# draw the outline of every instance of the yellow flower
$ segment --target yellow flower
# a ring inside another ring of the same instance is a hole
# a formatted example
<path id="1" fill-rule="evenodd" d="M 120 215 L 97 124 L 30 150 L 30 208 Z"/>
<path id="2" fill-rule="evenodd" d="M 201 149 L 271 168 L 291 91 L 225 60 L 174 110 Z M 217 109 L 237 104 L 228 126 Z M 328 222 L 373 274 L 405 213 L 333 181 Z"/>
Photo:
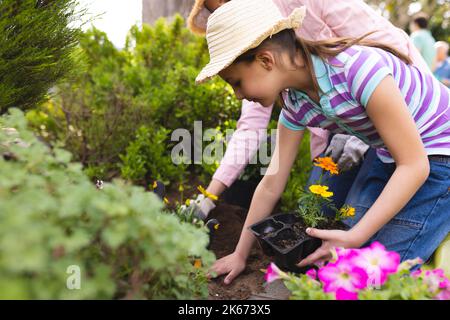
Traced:
<path id="1" fill-rule="evenodd" d="M 194 268 L 199 269 L 202 267 L 202 261 L 200 259 L 196 259 L 194 263 Z"/>
<path id="2" fill-rule="evenodd" d="M 154 181 L 152 187 L 154 189 L 156 189 L 157 185 L 157 181 Z"/>
<path id="3" fill-rule="evenodd" d="M 180 183 L 178 190 L 181 192 L 185 191 L 184 190 L 184 186 L 181 184 Z"/>
<path id="4" fill-rule="evenodd" d="M 329 172 L 333 175 L 334 174 L 339 174 L 338 168 L 336 163 L 333 161 L 331 157 L 321 157 L 323 158 L 318 158 L 314 159 L 315 163 L 314 164 L 315 166 L 320 167 Z"/>
<path id="5" fill-rule="evenodd" d="M 190 205 L 190 199 L 187 199 L 185 203 L 188 208 Z"/>
<path id="6" fill-rule="evenodd" d="M 218 196 L 214 195 L 211 193 L 205 190 L 202 186 L 198 186 L 198 190 L 206 197 L 212 199 L 210 200 L 216 201 L 218 200 Z"/>
<path id="7" fill-rule="evenodd" d="M 329 197 L 333 196 L 333 192 L 328 191 L 329 187 L 327 186 L 315 185 L 311 185 L 309 188 L 309 189 L 312 193 L 320 195 L 325 198 L 329 198 Z"/>
<path id="8" fill-rule="evenodd" d="M 166 205 L 168 205 L 170 203 L 168 199 L 165 197 L 164 196 L 163 200 Z"/>
<path id="9" fill-rule="evenodd" d="M 355 208 L 354 208 L 350 206 L 346 205 L 340 209 L 341 216 L 346 217 L 351 217 L 355 216 Z"/>

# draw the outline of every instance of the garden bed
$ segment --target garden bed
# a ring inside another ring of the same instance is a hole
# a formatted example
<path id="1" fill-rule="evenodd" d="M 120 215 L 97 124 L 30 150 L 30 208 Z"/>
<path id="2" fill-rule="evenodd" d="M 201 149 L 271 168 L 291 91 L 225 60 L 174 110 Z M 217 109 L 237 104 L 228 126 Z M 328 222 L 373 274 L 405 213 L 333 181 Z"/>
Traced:
<path id="1" fill-rule="evenodd" d="M 245 271 L 240 275 L 229 285 L 223 284 L 224 276 L 212 279 L 209 285 L 210 299 L 218 300 L 229 299 L 248 299 L 250 296 L 264 291 L 264 273 L 259 270 L 267 268 L 270 262 L 269 258 L 265 256 L 259 246 L 255 244 L 248 259 Z M 210 217 L 215 218 L 220 221 L 220 230 L 212 237 L 210 248 L 216 255 L 217 259 L 225 256 L 233 252 L 238 242 L 246 216 L 248 211 L 237 206 L 220 203 L 215 210 L 212 211 Z"/>
<path id="2" fill-rule="evenodd" d="M 264 292 L 264 273 L 260 269 L 266 269 L 271 262 L 269 257 L 265 255 L 259 245 L 256 242 L 247 261 L 247 268 L 229 285 L 224 285 L 224 275 L 211 280 L 209 284 L 209 299 L 214 300 L 244 300 L 248 299 L 253 295 Z M 247 214 L 248 210 L 238 206 L 229 204 L 222 199 L 218 201 L 217 206 L 209 215 L 207 219 L 217 219 L 220 224 L 220 228 L 212 235 L 209 248 L 216 256 L 219 259 L 233 252 L 238 242 Z M 179 199 L 179 191 L 168 191 L 167 197 L 171 203 Z M 195 188 L 187 187 L 184 196 L 186 198 L 193 197 L 197 192 Z M 187 185 L 192 186 L 201 184 L 199 179 L 196 177 L 190 179 Z"/>

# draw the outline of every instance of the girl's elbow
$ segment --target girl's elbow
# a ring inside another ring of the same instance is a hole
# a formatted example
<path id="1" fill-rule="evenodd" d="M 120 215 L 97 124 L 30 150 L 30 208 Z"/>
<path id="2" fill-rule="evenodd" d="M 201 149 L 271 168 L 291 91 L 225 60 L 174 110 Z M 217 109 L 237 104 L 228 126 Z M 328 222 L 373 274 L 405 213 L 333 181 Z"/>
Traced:
<path id="1" fill-rule="evenodd" d="M 411 175 L 423 183 L 428 179 L 430 172 L 430 165 L 428 157 L 426 155 L 423 157 L 417 158 L 411 161 L 411 159 L 410 158 L 408 162 L 401 165 L 403 167 L 409 171 Z"/>
<path id="2" fill-rule="evenodd" d="M 421 166 L 421 171 L 423 175 L 422 177 L 424 181 L 424 182 L 428 179 L 430 172 L 431 168 L 430 167 L 430 163 L 428 157 L 426 157 Z"/>
<path id="3" fill-rule="evenodd" d="M 414 172 L 415 176 L 421 180 L 423 182 L 424 182 L 428 179 L 430 172 L 430 164 L 427 155 L 414 163 Z"/>

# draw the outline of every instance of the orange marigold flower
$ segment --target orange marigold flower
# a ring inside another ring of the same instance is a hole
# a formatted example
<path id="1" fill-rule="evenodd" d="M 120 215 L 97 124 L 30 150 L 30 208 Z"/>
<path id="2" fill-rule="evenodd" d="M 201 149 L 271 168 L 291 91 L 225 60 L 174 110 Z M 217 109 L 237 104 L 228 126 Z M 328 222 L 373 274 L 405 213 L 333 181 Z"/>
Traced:
<path id="1" fill-rule="evenodd" d="M 196 259 L 194 262 L 194 268 L 198 269 L 202 268 L 202 261 L 200 259 Z"/>
<path id="2" fill-rule="evenodd" d="M 334 174 L 339 174 L 338 168 L 336 163 L 333 161 L 331 157 L 320 157 L 322 158 L 318 158 L 314 159 L 314 164 L 315 166 L 320 167 L 329 172 L 333 175 Z"/>

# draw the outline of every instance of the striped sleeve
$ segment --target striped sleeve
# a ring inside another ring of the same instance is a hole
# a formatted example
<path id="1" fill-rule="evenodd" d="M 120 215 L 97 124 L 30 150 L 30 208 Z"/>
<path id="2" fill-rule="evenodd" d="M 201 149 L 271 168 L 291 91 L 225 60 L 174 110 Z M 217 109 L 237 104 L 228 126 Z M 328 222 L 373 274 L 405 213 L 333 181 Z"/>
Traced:
<path id="1" fill-rule="evenodd" d="M 289 113 L 289 112 L 284 109 L 282 109 L 281 113 L 280 111 L 279 122 L 287 128 L 291 130 L 298 131 L 306 129 L 304 128 L 306 127 L 300 124 L 295 120 L 293 119 Z"/>
<path id="2" fill-rule="evenodd" d="M 383 57 L 378 53 L 368 48 L 366 48 L 361 50 L 359 54 L 355 55 L 352 59 L 349 60 L 345 67 L 345 75 L 347 80 L 348 88 L 353 98 L 364 107 L 366 107 L 371 96 L 377 87 L 384 78 L 389 75 L 394 75 L 389 65 Z"/>

